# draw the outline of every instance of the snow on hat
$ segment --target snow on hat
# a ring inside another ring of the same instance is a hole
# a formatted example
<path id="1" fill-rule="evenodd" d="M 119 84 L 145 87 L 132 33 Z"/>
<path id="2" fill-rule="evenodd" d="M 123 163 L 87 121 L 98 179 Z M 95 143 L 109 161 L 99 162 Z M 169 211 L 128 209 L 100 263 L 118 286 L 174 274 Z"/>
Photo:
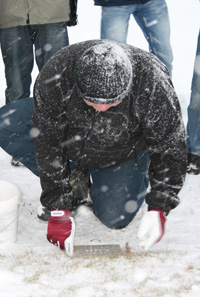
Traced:
<path id="1" fill-rule="evenodd" d="M 123 48 L 118 44 L 114 42 L 110 41 L 103 41 L 95 45 L 86 50 L 82 55 L 77 62 L 76 67 L 76 75 L 77 85 L 78 91 L 82 98 L 94 103 L 105 104 L 111 104 L 125 98 L 129 90 L 130 86 L 132 82 L 132 66 L 129 58 Z"/>

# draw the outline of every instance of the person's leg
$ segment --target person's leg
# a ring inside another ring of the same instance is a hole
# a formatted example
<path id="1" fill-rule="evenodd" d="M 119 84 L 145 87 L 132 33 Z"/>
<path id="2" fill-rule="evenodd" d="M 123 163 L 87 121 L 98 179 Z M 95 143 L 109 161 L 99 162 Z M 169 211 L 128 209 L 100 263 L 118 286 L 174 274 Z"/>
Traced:
<path id="1" fill-rule="evenodd" d="M 68 45 L 69 45 L 68 34 L 66 23 L 62 22 L 60 23 L 50 24 L 46 24 L 42 25 L 32 26 L 36 33 L 34 37 L 35 50 L 35 54 L 36 62 L 40 71 L 42 68 L 49 59 L 57 52 L 64 47 Z"/>
<path id="2" fill-rule="evenodd" d="M 101 39 L 107 39 L 114 40 L 120 42 L 126 43 L 127 34 L 130 15 L 130 5 L 127 5 L 123 6 L 103 6 L 102 8 L 101 23 Z"/>
<path id="3" fill-rule="evenodd" d="M 188 138 L 187 139 L 187 144 L 189 156 L 188 155 L 189 161 L 188 159 L 189 163 L 193 163 L 197 165 L 197 169 L 199 173 L 200 171 L 200 33 L 199 31 L 197 46 L 196 56 L 194 65 L 194 69 L 192 81 L 191 92 L 190 103 L 188 107 L 188 113 L 187 134 Z"/>
<path id="4" fill-rule="evenodd" d="M 148 153 L 142 150 L 135 159 L 127 161 L 115 167 L 100 169 L 89 169 L 92 179 L 92 192 L 93 210 L 95 214 L 103 224 L 110 228 L 122 228 L 130 223 L 143 203 L 146 194 L 147 182 L 147 173 Z"/>
<path id="5" fill-rule="evenodd" d="M 20 26 L 12 28 L 1 29 L 1 47 L 2 55 L 5 67 L 5 74 L 7 86 L 6 91 L 6 103 L 12 102 L 22 98 L 29 97 L 30 93 L 31 78 L 31 74 L 33 66 L 33 47 L 31 39 L 28 30 L 28 26 Z"/>
<path id="6" fill-rule="evenodd" d="M 136 21 L 140 27 L 149 45 L 149 51 L 155 55 L 165 64 L 169 71 L 170 75 L 172 75 L 172 67 L 173 55 L 171 46 L 170 41 L 170 24 L 169 20 L 168 9 L 165 0 L 152 0 L 142 4 L 136 4 L 137 8 L 133 14 Z"/>
<path id="7" fill-rule="evenodd" d="M 33 98 L 25 98 L 8 104 L 0 108 L 0 147 L 4 150 L 9 154 L 14 157 L 15 160 L 19 161 L 29 169 L 36 175 L 38 175 L 38 170 L 36 160 L 35 152 L 34 139 L 37 135 L 38 132 L 36 128 L 33 128 L 32 124 L 33 104 Z"/>

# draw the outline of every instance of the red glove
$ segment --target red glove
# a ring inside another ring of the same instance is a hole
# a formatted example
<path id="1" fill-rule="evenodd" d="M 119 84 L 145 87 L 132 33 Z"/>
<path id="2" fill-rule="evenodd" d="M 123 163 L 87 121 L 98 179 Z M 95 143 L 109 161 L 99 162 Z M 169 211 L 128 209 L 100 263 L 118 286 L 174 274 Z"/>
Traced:
<path id="1" fill-rule="evenodd" d="M 72 257 L 73 255 L 73 243 L 75 231 L 75 223 L 70 211 L 68 210 L 54 210 L 56 211 L 51 211 L 51 216 L 48 221 L 47 238 L 49 242 L 60 247 L 60 249 L 65 249 L 67 254 Z"/>
<path id="2" fill-rule="evenodd" d="M 147 250 L 155 243 L 159 242 L 163 236 L 164 235 L 166 218 L 166 212 L 165 212 L 161 210 L 154 209 L 150 209 L 143 217 L 140 224 L 138 235 L 140 242 L 140 246 L 144 246 L 145 250 Z"/>

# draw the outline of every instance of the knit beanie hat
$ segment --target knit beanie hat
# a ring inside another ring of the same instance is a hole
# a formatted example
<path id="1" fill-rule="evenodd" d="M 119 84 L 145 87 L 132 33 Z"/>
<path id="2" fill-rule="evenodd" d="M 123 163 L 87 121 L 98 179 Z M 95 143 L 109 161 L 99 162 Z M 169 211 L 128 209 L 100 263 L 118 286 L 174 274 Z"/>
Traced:
<path id="1" fill-rule="evenodd" d="M 122 46 L 118 43 L 112 41 L 104 40 L 91 47 L 84 52 L 77 62 L 76 67 L 76 79 L 78 91 L 82 98 L 94 103 L 105 104 L 111 104 L 120 100 L 124 99 L 128 92 L 130 88 L 132 81 L 132 66 L 129 58 Z"/>

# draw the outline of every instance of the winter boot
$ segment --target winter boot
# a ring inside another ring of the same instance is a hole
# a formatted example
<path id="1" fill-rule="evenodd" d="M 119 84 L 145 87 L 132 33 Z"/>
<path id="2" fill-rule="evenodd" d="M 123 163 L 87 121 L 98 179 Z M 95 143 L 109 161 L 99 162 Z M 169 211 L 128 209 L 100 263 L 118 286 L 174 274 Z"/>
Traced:
<path id="1" fill-rule="evenodd" d="M 196 175 L 200 174 L 200 156 L 192 154 L 188 154 L 188 161 L 187 172 L 190 174 Z"/>
<path id="2" fill-rule="evenodd" d="M 14 166 L 19 167 L 20 166 L 24 167 L 24 166 L 20 161 L 16 160 L 12 157 L 11 161 L 11 165 Z"/>
<path id="3" fill-rule="evenodd" d="M 48 221 L 48 220 L 50 217 L 50 211 L 45 207 L 41 205 L 37 208 L 37 217 L 40 219 L 44 221 Z"/>

